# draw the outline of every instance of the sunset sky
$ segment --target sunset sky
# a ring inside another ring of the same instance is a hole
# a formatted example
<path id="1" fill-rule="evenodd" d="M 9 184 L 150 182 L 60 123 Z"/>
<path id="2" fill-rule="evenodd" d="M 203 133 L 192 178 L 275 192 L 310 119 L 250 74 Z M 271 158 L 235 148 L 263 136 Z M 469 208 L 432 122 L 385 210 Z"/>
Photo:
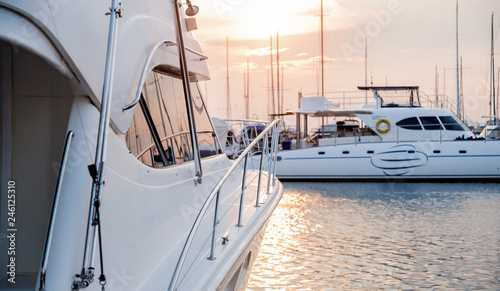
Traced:
<path id="1" fill-rule="evenodd" d="M 439 81 L 439 93 L 456 100 L 456 53 L 455 26 L 456 0 L 324 0 L 325 91 L 357 91 L 356 86 L 365 84 L 364 46 L 365 37 L 368 41 L 368 84 L 373 77 L 373 85 L 419 85 L 422 91 L 430 95 L 435 95 L 435 71 L 437 66 Z M 280 36 L 280 66 L 284 65 L 284 108 L 289 109 L 298 109 L 297 95 L 299 91 L 310 96 L 320 92 L 320 0 L 307 1 L 261 0 L 246 1 L 240 0 L 214 0 L 210 1 L 194 0 L 193 3 L 201 8 L 197 18 L 199 28 L 195 33 L 209 59 L 211 78 L 206 85 L 202 83 L 212 115 L 226 118 L 226 36 L 229 40 L 229 75 L 232 118 L 244 118 L 244 79 L 243 74 L 248 58 L 250 65 L 250 115 L 262 119 L 267 119 L 270 65 L 270 35 L 273 34 L 273 49 L 276 49 L 276 31 Z M 500 13 L 500 0 L 459 0 L 459 51 L 463 61 L 463 79 L 465 112 L 474 120 L 485 122 L 480 116 L 489 114 L 489 88 L 491 21 L 491 13 L 495 12 L 494 29 L 495 45 L 499 45 Z M 495 66 L 497 75 L 500 61 L 498 57 Z M 274 71 L 276 75 L 276 55 Z M 357 96 L 365 96 L 361 91 Z"/>

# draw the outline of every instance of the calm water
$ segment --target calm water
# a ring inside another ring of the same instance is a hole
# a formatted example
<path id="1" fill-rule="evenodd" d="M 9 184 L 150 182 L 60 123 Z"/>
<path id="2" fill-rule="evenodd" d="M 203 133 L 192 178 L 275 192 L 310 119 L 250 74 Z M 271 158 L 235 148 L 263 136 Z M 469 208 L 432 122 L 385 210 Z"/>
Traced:
<path id="1" fill-rule="evenodd" d="M 254 266 L 247 290 L 334 290 L 357 289 L 386 289 L 409 290 L 430 288 L 434 290 L 500 290 L 500 184 L 467 183 L 285 183 L 285 192 L 283 198 L 270 221 L 260 253 Z"/>

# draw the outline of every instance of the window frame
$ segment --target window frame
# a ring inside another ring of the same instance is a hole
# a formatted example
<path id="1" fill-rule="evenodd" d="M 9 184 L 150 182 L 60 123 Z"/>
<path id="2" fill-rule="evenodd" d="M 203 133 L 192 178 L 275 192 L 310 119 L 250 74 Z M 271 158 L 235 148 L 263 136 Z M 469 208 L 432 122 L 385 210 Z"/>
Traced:
<path id="1" fill-rule="evenodd" d="M 444 128 L 439 119 L 437 116 L 419 116 L 418 118 L 420 121 L 424 129 L 424 130 L 428 131 L 439 130 L 444 130 Z M 431 119 L 434 118 L 437 123 L 427 123 L 422 120 L 423 118 L 427 119 Z"/>
<path id="2" fill-rule="evenodd" d="M 447 116 L 438 116 L 439 121 L 440 121 L 445 129 L 445 130 L 452 131 L 465 131 L 465 129 L 463 127 L 453 116 L 449 115 Z M 442 119 L 450 119 L 454 122 L 446 122 Z M 458 128 L 460 129 L 458 129 L 448 128 L 448 126 L 452 127 L 454 126 Z"/>
<path id="3" fill-rule="evenodd" d="M 161 93 L 161 87 L 182 82 L 182 78 L 177 71 L 160 66 L 150 71 L 142 87 L 142 92 L 131 123 L 127 131 L 125 141 L 130 153 L 133 153 L 132 147 L 136 148 L 134 156 L 139 162 L 149 167 L 159 169 L 183 164 L 194 160 L 193 149 L 193 141 L 191 137 L 192 128 L 190 120 L 188 106 L 183 87 L 172 86 L 172 91 Z M 223 154 L 216 131 L 207 109 L 198 81 L 194 78 L 190 78 L 189 83 L 193 109 L 197 103 L 196 112 L 192 112 L 193 116 L 194 129 L 198 123 L 210 128 L 201 132 L 197 129 L 196 135 L 205 134 L 211 134 L 210 142 L 206 143 L 210 149 L 209 154 L 199 157 L 200 161 L 206 158 Z M 160 115 L 175 113 L 175 116 L 165 119 L 161 116 L 161 121 L 153 116 L 150 108 L 152 99 L 158 98 Z M 139 137 L 141 130 L 146 140 L 152 139 L 153 143 L 148 143 L 145 147 L 139 148 L 138 145 L 142 145 Z M 190 127 L 181 131 L 174 121 L 180 118 Z M 157 128 L 167 128 L 172 134 L 165 133 L 165 138 L 160 135 Z M 147 96 L 147 90 L 155 91 L 154 96 Z M 143 122 L 139 128 L 131 129 L 138 122 Z M 150 152 L 151 157 L 145 159 L 141 158 Z M 200 97 L 198 101 L 193 100 L 195 94 Z M 152 150 L 156 149 L 158 153 L 152 154 Z M 177 148 L 171 148 L 175 142 Z M 144 120 L 136 121 L 137 117 Z M 162 79 L 160 75 L 169 79 Z M 203 119 L 194 118 L 199 116 Z M 198 141 L 198 148 L 201 142 Z M 142 113 L 137 112 L 139 109 Z"/>
<path id="4" fill-rule="evenodd" d="M 414 116 L 413 117 L 409 117 L 399 120 L 401 121 L 396 122 L 396 125 L 401 128 L 408 130 L 424 130 L 424 128 L 421 122 L 418 117 Z M 406 124 L 404 124 L 400 125 L 401 122 L 406 121 L 411 119 L 415 119 L 417 123 Z M 417 124 L 418 124 L 419 128 L 417 128 Z"/>

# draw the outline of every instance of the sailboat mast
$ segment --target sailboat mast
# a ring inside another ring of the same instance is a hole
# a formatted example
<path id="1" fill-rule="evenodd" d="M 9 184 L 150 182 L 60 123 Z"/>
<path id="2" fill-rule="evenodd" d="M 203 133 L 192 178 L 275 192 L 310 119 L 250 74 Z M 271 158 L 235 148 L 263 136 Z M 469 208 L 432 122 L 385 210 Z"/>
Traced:
<path id="1" fill-rule="evenodd" d="M 461 97 L 460 95 L 461 100 L 461 104 L 460 109 L 461 107 L 461 112 L 462 116 L 458 116 L 460 117 L 460 119 L 464 120 L 464 111 L 465 113 L 464 107 L 464 103 L 463 88 L 463 66 L 462 57 L 460 57 L 460 85 Z"/>
<path id="2" fill-rule="evenodd" d="M 444 102 L 441 103 L 446 103 L 448 99 L 447 95 L 446 94 L 446 68 L 443 68 L 443 98 Z"/>
<path id="3" fill-rule="evenodd" d="M 282 65 L 281 74 L 281 81 L 282 79 L 281 86 L 281 100 L 282 112 L 280 113 L 284 113 L 284 65 Z"/>
<path id="4" fill-rule="evenodd" d="M 247 58 L 247 64 L 246 81 L 246 86 L 245 103 L 245 118 L 247 119 L 251 118 L 249 116 L 249 61 Z"/>
<path id="5" fill-rule="evenodd" d="M 439 106 L 439 88 L 438 73 L 438 68 L 436 64 L 435 71 L 435 107 L 438 108 Z"/>
<path id="6" fill-rule="evenodd" d="M 275 104 L 274 85 L 274 81 L 273 62 L 273 49 L 272 34 L 270 37 L 270 44 L 271 68 L 271 85 L 272 109 L 272 114 L 275 114 L 276 112 L 275 108 Z M 274 117 L 271 119 L 274 120 Z"/>
<path id="7" fill-rule="evenodd" d="M 460 90 L 459 73 L 460 75 L 459 68 L 459 41 L 458 22 L 458 0 L 456 2 L 456 50 L 457 78 L 457 115 L 460 119 L 461 113 L 460 106 Z"/>
<path id="8" fill-rule="evenodd" d="M 226 100 L 227 106 L 226 111 L 226 115 L 228 119 L 231 118 L 231 109 L 230 94 L 229 75 L 229 54 L 228 41 L 228 37 L 226 37 L 226 81 L 227 89 L 226 87 L 227 102 Z"/>
<path id="9" fill-rule="evenodd" d="M 365 38 L 365 87 L 367 87 L 367 38 Z M 365 90 L 365 104 L 368 104 L 367 97 L 368 90 Z"/>
<path id="10" fill-rule="evenodd" d="M 267 90 L 266 89 L 267 93 L 267 116 L 269 119 L 270 109 L 270 94 L 269 90 L 270 86 L 269 81 L 269 71 L 266 71 L 267 79 L 267 88 L 266 86 Z"/>
<path id="11" fill-rule="evenodd" d="M 277 53 L 277 89 L 278 107 L 278 114 L 282 113 L 281 112 L 280 101 L 280 75 L 279 56 L 279 33 L 277 30 L 277 37 L 276 35 L 277 41 L 277 49 L 276 47 Z"/>
<path id="12" fill-rule="evenodd" d="M 496 97 L 495 90 L 495 76 L 494 55 L 494 15 L 492 11 L 491 30 L 491 67 L 490 88 L 490 116 L 493 116 L 493 122 L 495 126 L 497 123 L 496 100 L 495 95 Z"/>
<path id="13" fill-rule="evenodd" d="M 323 11 L 323 0 L 321 0 L 321 13 L 320 17 L 321 21 L 321 81 L 322 87 L 321 96 L 324 96 L 325 92 L 324 94 L 324 46 L 323 29 L 323 25 L 324 19 L 323 21 L 324 16 Z"/>

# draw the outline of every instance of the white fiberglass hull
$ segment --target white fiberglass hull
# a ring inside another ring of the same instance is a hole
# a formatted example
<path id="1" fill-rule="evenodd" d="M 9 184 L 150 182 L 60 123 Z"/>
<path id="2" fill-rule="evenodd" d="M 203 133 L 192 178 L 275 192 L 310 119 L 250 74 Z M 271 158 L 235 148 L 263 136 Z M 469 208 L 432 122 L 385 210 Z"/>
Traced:
<path id="1" fill-rule="evenodd" d="M 412 142 L 363 143 L 344 145 L 317 147 L 299 150 L 283 151 L 279 152 L 276 173 L 279 179 L 356 179 L 365 180 L 410 179 L 429 179 L 433 180 L 446 179 L 500 179 L 500 141 L 469 140 L 471 141 Z"/>
<path id="2" fill-rule="evenodd" d="M 170 168 L 156 169 L 142 165 L 123 145 L 123 138 L 112 133 L 109 138 L 109 150 L 105 189 L 101 206 L 102 244 L 106 290 L 167 290 L 181 251 L 195 219 L 208 195 L 233 162 L 223 154 L 204 159 L 202 163 L 205 170 L 202 183 L 194 186 L 194 167 L 190 162 Z M 258 254 L 268 221 L 281 198 L 283 187 L 278 180 L 267 194 L 268 172 L 263 172 L 262 176 L 259 207 L 255 207 L 258 184 L 258 171 L 248 169 L 244 198 L 241 200 L 241 168 L 239 173 L 230 178 L 220 192 L 219 211 L 215 235 L 214 260 L 209 260 L 213 228 L 215 201 L 210 204 L 209 210 L 203 218 L 181 270 L 175 290 L 243 290 L 250 275 L 252 265 Z M 46 290 L 70 290 L 76 274 L 81 271 L 85 240 L 91 182 L 86 166 L 92 162 L 92 157 L 89 153 L 95 142 L 95 129 L 98 119 L 98 112 L 86 98 L 75 97 L 68 126 L 75 134 L 69 150 L 68 165 L 62 188 L 62 195 L 58 205 L 45 281 Z M 34 290 L 28 286 L 37 280 L 38 273 L 36 269 L 30 272 L 17 272 L 15 290 Z M 99 251 L 97 246 L 94 282 L 83 290 L 102 290 L 97 278 L 101 273 Z M 20 235 L 17 247 L 22 254 L 29 239 Z M 0 282 L 0 290 L 12 288 L 3 278 Z M 237 226 L 241 201 L 241 226 Z M 19 219 L 27 216 L 19 212 Z M 19 191 L 25 183 L 19 182 Z"/>

